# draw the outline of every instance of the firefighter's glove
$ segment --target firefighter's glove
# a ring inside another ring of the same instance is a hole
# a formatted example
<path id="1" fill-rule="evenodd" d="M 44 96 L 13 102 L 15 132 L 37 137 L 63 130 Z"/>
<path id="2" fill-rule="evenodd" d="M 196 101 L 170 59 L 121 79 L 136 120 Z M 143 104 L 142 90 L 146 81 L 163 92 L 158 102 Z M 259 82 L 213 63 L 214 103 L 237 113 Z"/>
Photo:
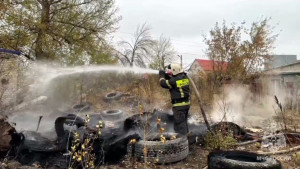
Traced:
<path id="1" fill-rule="evenodd" d="M 170 80 L 171 76 L 170 75 L 166 73 L 165 75 L 165 79 L 168 80 Z"/>
<path id="2" fill-rule="evenodd" d="M 159 70 L 159 77 L 161 78 L 165 78 L 165 74 L 166 74 L 164 70 Z"/>

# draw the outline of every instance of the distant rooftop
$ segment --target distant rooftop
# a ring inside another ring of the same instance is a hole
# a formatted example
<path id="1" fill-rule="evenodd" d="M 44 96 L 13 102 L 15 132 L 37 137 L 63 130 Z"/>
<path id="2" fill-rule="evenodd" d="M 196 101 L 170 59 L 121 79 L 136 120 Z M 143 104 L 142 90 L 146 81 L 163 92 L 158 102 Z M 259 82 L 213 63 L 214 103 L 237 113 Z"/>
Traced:
<path id="1" fill-rule="evenodd" d="M 297 62 L 297 55 L 271 55 L 271 59 L 272 59 L 271 61 L 267 61 L 267 63 L 268 63 L 270 67 L 269 68 L 271 69 L 287 65 Z"/>
<path id="2" fill-rule="evenodd" d="M 196 59 L 196 60 L 200 66 L 201 66 L 204 71 L 213 71 L 213 69 L 217 69 L 220 67 L 218 67 L 221 63 L 222 68 L 220 69 L 224 70 L 227 70 L 228 64 L 228 62 L 222 62 L 210 60 L 198 59 Z"/>

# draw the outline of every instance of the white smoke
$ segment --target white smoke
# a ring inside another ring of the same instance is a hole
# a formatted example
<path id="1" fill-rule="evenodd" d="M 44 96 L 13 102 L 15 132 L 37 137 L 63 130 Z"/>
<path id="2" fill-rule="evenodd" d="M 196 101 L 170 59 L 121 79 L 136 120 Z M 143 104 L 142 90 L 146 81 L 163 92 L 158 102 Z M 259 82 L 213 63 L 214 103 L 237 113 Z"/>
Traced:
<path id="1" fill-rule="evenodd" d="M 27 131 L 25 130 L 35 131 L 37 127 L 39 117 L 43 116 L 38 132 L 49 136 L 54 133 L 54 120 L 64 112 L 72 107 L 74 100 L 78 99 L 79 97 L 78 89 L 80 89 L 79 84 L 85 85 L 83 89 L 83 94 L 91 88 L 107 90 L 107 88 L 113 89 L 120 85 L 125 85 L 129 81 L 137 78 L 141 78 L 146 74 L 158 74 L 157 70 L 139 68 L 135 67 L 127 67 L 107 65 L 96 66 L 96 65 L 83 66 L 65 67 L 58 64 L 50 63 L 45 63 L 35 62 L 30 65 L 28 70 L 25 72 L 26 80 L 29 85 L 22 104 L 15 106 L 14 111 L 9 116 L 9 121 L 16 124 L 17 131 Z M 36 101 L 43 100 L 42 103 Z"/>
<path id="2" fill-rule="evenodd" d="M 220 120 L 226 121 L 230 121 L 238 124 L 242 126 L 252 127 L 264 125 L 265 121 L 272 119 L 272 117 L 276 115 L 274 111 L 276 107 L 274 99 L 274 95 L 270 96 L 266 95 L 264 96 L 258 95 L 250 91 L 250 87 L 248 85 L 234 84 L 230 84 L 223 87 L 223 93 L 214 97 L 214 102 L 213 109 L 210 115 L 212 121 L 217 122 L 222 121 Z"/>

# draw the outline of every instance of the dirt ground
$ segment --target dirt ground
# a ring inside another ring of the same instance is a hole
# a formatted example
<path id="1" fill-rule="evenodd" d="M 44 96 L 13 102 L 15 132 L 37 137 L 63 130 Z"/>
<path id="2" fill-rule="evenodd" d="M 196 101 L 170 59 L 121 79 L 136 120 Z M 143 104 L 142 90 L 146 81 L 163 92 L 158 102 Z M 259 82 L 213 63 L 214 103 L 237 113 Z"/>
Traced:
<path id="1" fill-rule="evenodd" d="M 128 158 L 126 159 L 119 165 L 117 167 L 132 168 L 155 168 L 160 169 L 167 168 L 165 169 L 190 168 L 203 168 L 207 166 L 207 156 L 209 152 L 202 147 L 198 145 L 191 145 L 189 148 L 189 154 L 187 158 L 179 162 L 168 164 L 153 164 L 145 165 L 145 163 L 142 163 L 138 162 L 133 166 L 128 160 Z M 117 166 L 107 166 L 110 167 L 115 167 Z"/>
<path id="2" fill-rule="evenodd" d="M 103 96 L 106 94 L 104 93 L 92 95 L 87 95 L 85 99 L 89 102 L 93 103 L 96 112 L 98 112 L 107 109 L 121 109 L 128 114 L 133 114 L 137 113 L 141 111 L 139 105 L 143 105 L 142 106 L 143 111 L 149 111 L 153 110 L 153 107 L 159 107 L 166 110 L 170 109 L 170 105 L 165 103 L 169 101 L 167 99 L 163 102 L 159 100 L 150 101 L 146 99 L 137 99 L 138 97 L 136 94 L 139 92 L 128 89 L 127 90 L 123 89 L 124 93 L 131 92 L 135 96 L 129 95 L 123 98 L 117 103 L 108 104 L 103 101 Z M 147 164 L 136 161 L 134 164 L 130 162 L 128 157 L 126 157 L 118 164 L 107 164 L 100 167 L 103 168 L 111 169 L 128 168 L 165 168 L 169 169 L 186 168 L 205 168 L 207 165 L 207 156 L 210 152 L 202 146 L 198 145 L 190 145 L 189 150 L 190 150 L 189 154 L 187 158 L 179 162 L 168 164 Z M 284 169 L 300 169 L 300 151 L 296 152 L 292 152 L 288 154 L 279 155 L 273 156 L 281 161 Z M 5 163 L 2 158 L 0 166 L 2 168 L 14 169 L 13 168 L 28 169 L 43 168 L 37 164 L 33 166 L 22 166 L 17 162 L 12 160 Z M 261 151 L 261 145 L 256 143 L 247 146 L 237 147 L 236 149 L 240 150 L 251 151 Z M 292 125 L 291 123 L 290 127 L 297 126 L 300 122 L 296 121 L 295 119 L 300 119 L 300 114 L 296 117 L 291 115 L 290 114 L 289 119 L 294 119 Z M 146 98 L 152 94 L 148 91 L 144 90 L 141 94 Z M 197 111 L 197 107 L 193 107 L 192 110 Z M 154 93 L 154 98 L 159 96 Z"/>
<path id="3" fill-rule="evenodd" d="M 209 153 L 209 151 L 199 145 L 191 145 L 189 149 L 190 149 L 190 152 L 187 158 L 179 162 L 168 164 L 147 164 L 136 161 L 135 163 L 130 162 L 128 157 L 126 157 L 118 164 L 102 165 L 101 168 L 106 169 L 110 169 L 133 168 L 137 168 L 135 169 L 144 168 L 169 169 L 180 169 L 193 168 L 202 169 L 206 167 L 207 165 L 207 156 Z M 297 164 L 294 160 L 293 154 L 295 154 L 296 153 L 292 153 L 288 154 L 280 155 L 273 156 L 277 159 L 281 161 L 283 168 L 284 169 L 300 169 L 300 163 Z M 19 169 L 34 169 L 43 168 L 37 164 L 33 166 L 21 166 L 21 164 L 15 161 L 9 161 L 7 165 L 0 164 L 1 168 L 12 169 L 18 168 Z M 251 151 L 258 149 L 255 143 L 253 145 L 245 147 L 241 147 L 237 149 L 241 149 Z M 52 169 L 56 169 L 54 166 Z"/>
<path id="4" fill-rule="evenodd" d="M 128 157 L 126 157 L 118 164 L 102 165 L 101 168 L 108 169 L 112 169 L 131 168 L 137 168 L 135 169 L 143 168 L 147 168 L 168 169 L 176 169 L 183 168 L 181 169 L 188 168 L 203 168 L 207 166 L 207 158 L 206 158 L 209 152 L 200 146 L 195 145 L 191 145 L 189 149 L 190 149 L 190 151 L 189 156 L 185 159 L 179 162 L 168 164 L 147 164 L 136 161 L 134 164 L 130 162 Z M 9 161 L 6 166 L 2 165 L 0 165 L 2 168 L 13 169 L 17 168 L 20 169 L 33 169 L 42 168 L 37 164 L 34 166 L 21 166 L 21 164 L 15 161 Z"/>

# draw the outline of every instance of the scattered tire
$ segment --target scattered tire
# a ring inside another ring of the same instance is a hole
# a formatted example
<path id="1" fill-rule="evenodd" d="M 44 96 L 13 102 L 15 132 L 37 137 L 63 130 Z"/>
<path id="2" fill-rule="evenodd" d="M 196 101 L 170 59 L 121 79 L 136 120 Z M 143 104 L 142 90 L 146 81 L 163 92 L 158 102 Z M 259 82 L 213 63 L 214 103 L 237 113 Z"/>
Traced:
<path id="1" fill-rule="evenodd" d="M 44 137 L 39 133 L 32 131 L 26 131 L 22 132 L 22 142 L 20 148 L 20 150 L 27 150 L 30 152 L 54 152 L 59 151 L 57 147 L 57 145 L 55 145 L 53 141 L 49 140 L 49 139 Z"/>
<path id="2" fill-rule="evenodd" d="M 120 99 L 123 95 L 123 93 L 119 92 L 109 92 L 111 93 L 107 93 L 104 98 L 104 101 L 107 102 L 111 102 L 116 100 L 120 100 Z"/>
<path id="3" fill-rule="evenodd" d="M 242 151 L 214 151 L 216 152 L 211 152 L 208 156 L 208 169 L 281 169 L 282 167 L 280 162 L 274 158 L 267 156 L 261 155 L 254 153 Z"/>
<path id="4" fill-rule="evenodd" d="M 82 102 L 84 103 L 77 104 L 73 106 L 73 110 L 76 112 L 85 112 L 91 110 L 92 104 L 88 102 Z"/>
<path id="5" fill-rule="evenodd" d="M 150 162 L 163 164 L 161 163 L 170 163 L 180 161 L 184 159 L 188 156 L 189 152 L 189 148 L 188 141 L 186 136 L 183 136 L 177 133 L 166 133 L 164 134 L 154 134 L 148 138 L 149 141 L 141 140 L 137 142 L 134 144 L 129 144 L 128 149 L 129 154 L 134 155 L 138 160 L 143 161 L 144 159 L 144 151 L 146 148 L 147 152 L 147 161 Z M 164 144 L 160 140 L 160 135 L 163 135 L 167 140 Z M 176 138 L 172 140 L 172 136 L 176 136 Z"/>
<path id="6" fill-rule="evenodd" d="M 218 122 L 220 123 L 213 124 L 211 127 L 212 130 L 215 131 L 219 131 L 230 132 L 234 135 L 236 136 L 237 135 L 245 135 L 246 133 L 241 127 L 234 123 L 230 122 Z"/>
<path id="7" fill-rule="evenodd" d="M 79 129 L 79 127 L 84 126 L 85 122 L 84 119 L 79 116 L 77 116 L 74 114 L 68 114 L 66 117 L 65 121 L 64 123 L 71 126 L 74 125 L 76 125 Z"/>
<path id="8" fill-rule="evenodd" d="M 222 132 L 224 134 L 229 134 L 229 133 L 233 134 L 234 138 L 235 138 L 242 141 L 253 140 L 245 130 L 238 125 L 232 122 L 221 122 L 211 125 L 211 130 L 215 132 Z"/>
<path id="9" fill-rule="evenodd" d="M 147 112 L 145 112 L 141 114 L 135 114 L 125 119 L 124 124 L 124 130 L 128 131 L 129 130 L 143 130 L 144 127 L 151 127 L 148 125 L 156 125 L 157 123 L 157 118 L 159 118 L 155 116 L 151 116 L 154 114 Z M 154 117 L 156 118 L 153 118 Z"/>
<path id="10" fill-rule="evenodd" d="M 102 113 L 103 118 L 107 120 L 118 120 L 122 118 L 123 118 L 123 113 L 124 115 L 123 111 L 119 110 L 104 110 Z"/>

